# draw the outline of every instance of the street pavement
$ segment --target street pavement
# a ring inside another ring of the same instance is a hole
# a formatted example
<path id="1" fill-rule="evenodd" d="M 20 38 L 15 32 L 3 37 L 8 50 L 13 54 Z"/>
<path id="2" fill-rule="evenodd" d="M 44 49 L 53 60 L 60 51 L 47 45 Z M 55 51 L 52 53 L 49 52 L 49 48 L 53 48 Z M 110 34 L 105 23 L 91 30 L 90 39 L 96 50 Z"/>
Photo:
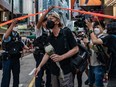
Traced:
<path id="1" fill-rule="evenodd" d="M 20 77 L 20 83 L 19 87 L 28 87 L 28 86 L 32 79 L 34 75 L 33 75 L 35 67 L 35 61 L 33 57 L 33 56 L 32 52 L 31 54 L 29 54 L 25 56 L 21 59 L 21 64 Z M 84 86 L 84 82 L 87 78 L 86 74 L 84 72 L 82 79 L 83 77 L 83 86 L 81 87 L 89 87 L 85 85 Z M 0 82 L 1 84 L 2 73 L 1 69 L 0 72 Z M 78 87 L 77 81 L 75 78 L 75 87 Z M 12 79 L 11 77 L 10 87 L 12 87 L 12 82 L 13 84 Z M 44 78 L 45 80 L 45 76 L 44 74 Z"/>

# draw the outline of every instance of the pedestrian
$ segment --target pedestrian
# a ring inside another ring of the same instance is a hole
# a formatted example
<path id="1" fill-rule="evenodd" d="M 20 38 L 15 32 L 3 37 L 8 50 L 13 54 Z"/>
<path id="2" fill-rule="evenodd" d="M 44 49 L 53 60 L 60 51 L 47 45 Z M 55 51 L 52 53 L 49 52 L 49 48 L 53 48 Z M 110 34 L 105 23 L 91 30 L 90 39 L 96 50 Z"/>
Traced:
<path id="1" fill-rule="evenodd" d="M 116 87 L 116 68 L 113 67 L 116 67 L 116 43 L 115 45 L 116 41 L 116 22 L 112 22 L 107 25 L 107 31 L 108 35 L 102 38 L 97 38 L 96 36 L 93 32 L 93 28 L 92 23 L 88 20 L 86 20 L 86 23 L 89 29 L 89 31 L 92 33 L 90 35 L 93 43 L 96 44 L 102 44 L 108 48 L 108 52 L 110 55 L 110 61 L 109 66 L 108 64 L 109 70 L 108 77 L 109 79 L 107 87 Z"/>
<path id="2" fill-rule="evenodd" d="M 81 65 L 78 69 L 75 69 L 74 72 L 74 78 L 77 76 L 78 87 L 82 87 L 82 77 L 83 73 L 85 70 L 87 66 L 87 61 L 86 61 L 82 64 Z M 83 34 L 80 32 L 81 33 L 80 36 L 78 32 L 78 36 L 73 30 L 73 35 L 77 42 L 77 44 L 81 45 L 83 48 L 86 48 L 83 41 Z M 78 29 L 78 31 L 79 31 L 79 30 Z"/>
<path id="3" fill-rule="evenodd" d="M 99 52 L 101 51 L 97 48 L 100 47 L 98 48 L 102 49 L 104 48 L 100 45 L 94 44 L 91 43 L 93 42 L 88 41 L 85 43 L 89 43 L 90 51 L 91 49 L 91 56 L 89 62 L 89 86 L 92 87 L 93 87 L 93 86 L 95 82 L 95 86 L 98 87 L 104 87 L 103 80 L 105 72 L 105 64 L 101 61 L 97 59 L 99 58 L 100 59 L 101 58 L 102 59 L 107 56 L 104 56 L 106 55 L 102 56 L 98 54 L 103 52 Z M 94 25 L 94 26 L 93 30 L 97 38 L 101 38 L 102 37 L 106 35 L 103 35 L 103 30 L 99 24 L 100 23 L 95 22 Z"/>
<path id="4" fill-rule="evenodd" d="M 70 61 L 71 63 L 70 58 L 79 51 L 76 41 L 73 36 L 71 30 L 67 28 L 68 29 L 63 29 L 62 26 L 61 20 L 59 14 L 55 12 L 53 13 L 52 13 L 47 22 L 47 25 L 46 25 L 48 29 L 52 30 L 52 32 L 50 36 L 49 35 L 48 40 L 51 45 L 49 45 L 50 48 L 54 48 L 54 52 L 56 53 L 51 54 L 53 51 L 50 52 L 50 53 L 46 51 L 46 52 L 41 62 L 35 71 L 35 74 L 36 76 L 39 71 L 40 73 L 40 70 L 45 63 L 49 60 L 50 62 L 50 67 L 51 73 L 52 74 L 51 77 L 52 82 L 51 80 L 52 87 L 74 87 L 73 77 L 72 72 Z M 69 44 L 70 48 L 70 49 L 65 46 L 64 33 L 63 33 L 64 31 L 67 35 L 67 43 Z M 50 50 L 49 47 L 48 50 Z"/>
<path id="5" fill-rule="evenodd" d="M 44 47 L 48 42 L 47 43 L 47 38 L 49 34 L 49 31 L 46 27 L 47 18 L 46 15 L 55 7 L 50 7 L 47 12 L 46 12 L 42 15 L 38 21 L 37 26 L 35 28 L 36 38 L 33 43 L 35 50 L 33 54 L 36 62 L 36 68 L 37 68 L 41 61 L 45 53 Z M 44 74 L 44 71 L 46 71 L 46 87 L 51 87 L 51 75 L 50 71 L 48 67 L 48 63 L 44 65 L 41 69 L 37 76 L 38 76 L 35 80 L 35 86 L 37 87 L 41 87 L 43 85 L 43 81 L 42 78 Z"/>
<path id="6" fill-rule="evenodd" d="M 3 56 L 2 62 L 3 70 L 3 74 L 2 78 L 1 87 L 9 87 L 11 75 L 11 71 L 12 71 L 13 77 L 13 87 L 19 87 L 19 81 L 20 67 L 20 63 L 21 51 L 23 51 L 23 48 L 28 49 L 30 49 L 26 46 L 25 46 L 21 39 L 21 38 L 18 32 L 16 31 L 18 30 L 17 26 L 16 22 L 17 24 L 17 20 L 14 20 L 10 26 L 7 30 L 3 37 L 2 47 L 5 52 L 4 52 L 2 56 Z"/>

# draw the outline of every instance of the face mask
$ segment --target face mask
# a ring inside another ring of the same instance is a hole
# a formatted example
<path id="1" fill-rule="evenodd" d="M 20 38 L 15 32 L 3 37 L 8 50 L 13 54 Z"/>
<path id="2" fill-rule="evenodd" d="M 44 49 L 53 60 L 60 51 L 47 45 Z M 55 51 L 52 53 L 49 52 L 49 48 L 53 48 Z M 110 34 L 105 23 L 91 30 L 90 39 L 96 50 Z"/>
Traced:
<path id="1" fill-rule="evenodd" d="M 18 31 L 18 27 L 14 27 L 13 30 L 14 31 L 18 32 L 16 31 Z"/>
<path id="2" fill-rule="evenodd" d="M 100 29 L 99 28 L 95 28 L 94 31 L 94 32 L 96 35 L 100 34 Z"/>
<path id="3" fill-rule="evenodd" d="M 55 25 L 55 23 L 53 21 L 49 20 L 48 19 L 46 26 L 47 29 L 53 29 Z"/>

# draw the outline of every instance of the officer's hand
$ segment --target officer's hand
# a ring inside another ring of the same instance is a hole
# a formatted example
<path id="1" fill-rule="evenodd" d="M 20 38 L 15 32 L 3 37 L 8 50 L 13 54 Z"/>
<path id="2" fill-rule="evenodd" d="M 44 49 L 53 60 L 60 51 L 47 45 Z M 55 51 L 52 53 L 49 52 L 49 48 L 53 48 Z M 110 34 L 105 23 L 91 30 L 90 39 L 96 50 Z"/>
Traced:
<path id="1" fill-rule="evenodd" d="M 58 62 L 63 60 L 63 57 L 61 55 L 53 54 L 49 57 L 55 62 Z"/>
<path id="2" fill-rule="evenodd" d="M 36 78 L 39 77 L 37 76 L 39 71 L 40 71 L 40 67 L 37 67 L 34 74 Z"/>
<path id="3" fill-rule="evenodd" d="M 12 25 L 16 25 L 18 21 L 19 20 L 15 19 L 12 21 Z"/>

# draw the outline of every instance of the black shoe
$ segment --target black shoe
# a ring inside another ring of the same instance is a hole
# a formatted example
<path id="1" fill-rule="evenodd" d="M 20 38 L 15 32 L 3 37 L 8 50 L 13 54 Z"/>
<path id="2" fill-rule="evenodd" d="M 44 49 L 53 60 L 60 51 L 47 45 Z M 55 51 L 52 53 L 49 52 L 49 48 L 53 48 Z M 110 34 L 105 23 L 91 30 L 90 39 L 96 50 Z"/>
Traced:
<path id="1" fill-rule="evenodd" d="M 41 86 L 42 87 L 44 87 L 45 83 L 45 81 L 42 81 Z"/>
<path id="2" fill-rule="evenodd" d="M 89 87 L 95 87 L 93 85 L 89 84 Z"/>
<path id="3" fill-rule="evenodd" d="M 85 81 L 85 85 L 88 85 L 89 82 L 88 79 Z"/>

